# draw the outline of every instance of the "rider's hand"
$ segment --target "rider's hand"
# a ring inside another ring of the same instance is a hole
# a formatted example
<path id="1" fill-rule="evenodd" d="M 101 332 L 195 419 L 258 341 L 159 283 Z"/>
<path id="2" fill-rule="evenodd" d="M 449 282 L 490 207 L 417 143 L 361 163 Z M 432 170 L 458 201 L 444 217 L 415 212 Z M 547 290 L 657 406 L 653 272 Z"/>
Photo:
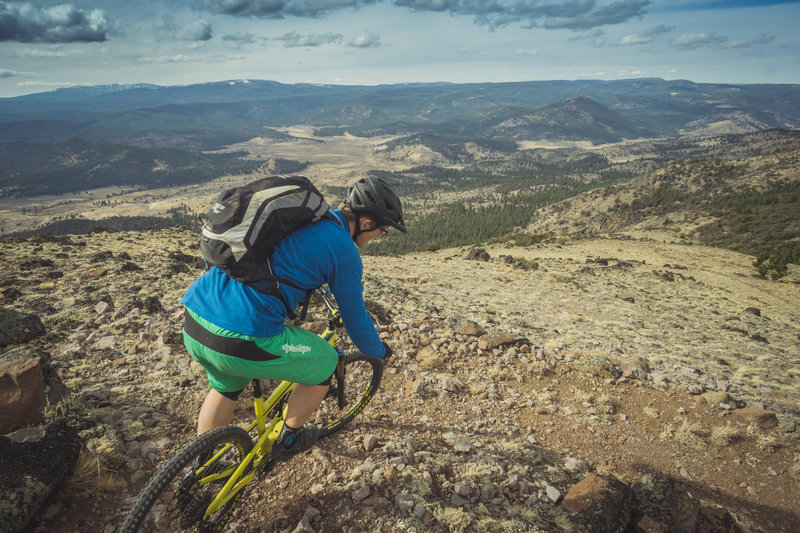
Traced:
<path id="1" fill-rule="evenodd" d="M 388 362 L 388 361 L 391 356 L 393 352 L 392 350 L 386 342 L 382 342 L 385 349 L 385 353 L 382 359 L 384 362 Z"/>

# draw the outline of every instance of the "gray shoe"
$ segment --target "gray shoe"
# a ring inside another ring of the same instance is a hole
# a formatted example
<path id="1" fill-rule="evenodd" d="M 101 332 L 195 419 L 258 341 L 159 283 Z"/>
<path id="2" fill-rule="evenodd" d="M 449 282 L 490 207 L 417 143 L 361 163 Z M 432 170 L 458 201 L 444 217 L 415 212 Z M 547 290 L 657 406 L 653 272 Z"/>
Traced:
<path id="1" fill-rule="evenodd" d="M 285 461 L 297 454 L 307 451 L 314 445 L 318 438 L 319 434 L 319 428 L 314 425 L 307 425 L 300 429 L 294 436 L 294 440 L 289 448 L 284 447 L 283 442 L 276 442 L 272 448 L 272 457 L 277 462 Z"/>

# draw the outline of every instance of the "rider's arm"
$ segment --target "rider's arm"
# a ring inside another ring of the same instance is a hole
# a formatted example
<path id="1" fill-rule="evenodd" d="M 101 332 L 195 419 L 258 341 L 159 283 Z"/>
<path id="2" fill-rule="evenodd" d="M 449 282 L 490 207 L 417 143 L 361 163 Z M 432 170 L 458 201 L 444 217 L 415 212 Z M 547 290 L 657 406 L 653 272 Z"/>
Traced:
<path id="1" fill-rule="evenodd" d="M 336 299 L 342 319 L 348 334 L 358 349 L 368 357 L 373 358 L 380 358 L 384 356 L 385 349 L 371 320 L 364 305 L 362 280 L 363 266 L 360 257 L 356 255 L 344 259 L 338 262 L 329 285 Z"/>

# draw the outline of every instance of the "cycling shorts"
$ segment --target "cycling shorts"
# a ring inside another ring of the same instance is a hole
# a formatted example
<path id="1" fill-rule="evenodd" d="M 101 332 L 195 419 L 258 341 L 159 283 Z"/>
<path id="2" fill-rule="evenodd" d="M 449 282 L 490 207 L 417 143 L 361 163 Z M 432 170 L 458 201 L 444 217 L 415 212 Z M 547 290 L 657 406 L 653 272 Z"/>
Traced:
<path id="1" fill-rule="evenodd" d="M 242 335 L 214 325 L 186 308 L 186 320 L 183 333 L 184 343 L 191 357 L 201 365 L 207 373 L 211 387 L 222 394 L 241 391 L 254 379 L 286 380 L 305 385 L 323 384 L 334 372 L 338 359 L 337 351 L 319 336 L 302 328 L 287 325 L 281 334 L 265 338 Z"/>

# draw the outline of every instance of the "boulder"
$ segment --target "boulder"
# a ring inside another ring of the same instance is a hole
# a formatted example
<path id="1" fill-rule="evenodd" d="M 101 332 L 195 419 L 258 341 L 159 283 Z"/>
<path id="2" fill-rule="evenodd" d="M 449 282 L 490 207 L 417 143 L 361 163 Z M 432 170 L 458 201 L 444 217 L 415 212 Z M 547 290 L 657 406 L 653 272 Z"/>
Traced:
<path id="1" fill-rule="evenodd" d="M 49 364 L 50 355 L 27 346 L 20 346 L 0 354 L 0 435 L 29 425 L 41 423 L 44 409 L 48 399 L 52 405 L 56 404 L 65 390 L 55 371 Z"/>
<path id="2" fill-rule="evenodd" d="M 23 344 L 45 334 L 45 329 L 41 321 L 38 316 L 0 307 L 0 347 L 17 344 Z"/>
<path id="3" fill-rule="evenodd" d="M 478 347 L 483 350 L 491 350 L 507 344 L 511 344 L 514 342 L 514 338 L 510 334 L 502 332 L 490 332 L 478 338 Z"/>
<path id="4" fill-rule="evenodd" d="M 55 422 L 46 426 L 20 430 L 7 436 L 0 436 L 0 522 L 5 532 L 14 533 L 23 531 L 53 491 L 62 485 L 72 471 L 78 459 L 81 447 L 81 442 L 75 430 L 67 426 L 62 422 Z"/>
<path id="5" fill-rule="evenodd" d="M 626 531 L 631 518 L 632 494 L 630 487 L 612 477 L 591 474 L 575 485 L 571 487 L 561 504 L 562 508 L 572 514 L 578 530 L 591 531 L 595 533 L 620 533 Z"/>

